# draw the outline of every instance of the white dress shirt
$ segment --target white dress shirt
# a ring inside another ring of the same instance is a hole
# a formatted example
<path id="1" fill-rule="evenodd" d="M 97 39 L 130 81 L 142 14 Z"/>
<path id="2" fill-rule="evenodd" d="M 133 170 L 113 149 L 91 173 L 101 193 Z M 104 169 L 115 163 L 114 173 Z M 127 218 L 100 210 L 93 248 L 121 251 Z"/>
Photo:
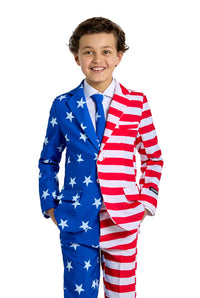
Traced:
<path id="1" fill-rule="evenodd" d="M 93 124 L 96 132 L 96 122 L 95 118 L 96 110 L 96 105 L 95 103 L 91 97 L 94 94 L 101 94 L 104 96 L 103 101 L 103 106 L 105 115 L 105 119 L 107 119 L 107 116 L 111 101 L 113 97 L 115 89 L 115 79 L 113 79 L 111 83 L 106 90 L 102 93 L 101 93 L 87 83 L 86 78 L 84 81 L 84 90 L 87 106 Z"/>

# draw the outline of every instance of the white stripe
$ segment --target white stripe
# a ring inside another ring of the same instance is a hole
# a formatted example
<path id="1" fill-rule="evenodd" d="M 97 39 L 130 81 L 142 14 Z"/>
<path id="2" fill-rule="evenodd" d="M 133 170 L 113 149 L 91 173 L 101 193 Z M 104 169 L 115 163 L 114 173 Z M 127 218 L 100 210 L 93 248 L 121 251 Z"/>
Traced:
<path id="1" fill-rule="evenodd" d="M 114 135 L 109 138 L 109 143 L 121 143 L 133 145 L 135 140 L 135 137 L 125 136 L 118 136 L 120 135 L 114 136 Z"/>
<path id="2" fill-rule="evenodd" d="M 101 246 L 103 249 L 107 249 L 120 245 L 126 245 L 131 243 L 136 239 L 135 234 L 128 236 L 124 238 L 120 238 L 120 235 L 118 239 L 109 240 L 105 241 L 101 241 Z"/>
<path id="3" fill-rule="evenodd" d="M 136 248 L 132 248 L 134 249 L 121 250 L 115 249 L 109 249 L 108 252 L 110 255 L 117 256 L 132 256 L 136 254 Z M 106 248 L 105 250 L 104 248 L 103 251 L 107 252 Z M 100 246 L 101 248 L 101 244 L 100 242 Z"/>
<path id="4" fill-rule="evenodd" d="M 136 221 L 134 222 L 122 224 L 120 224 L 120 228 L 121 227 L 125 230 L 129 231 L 133 230 L 137 230 L 139 225 L 140 225 L 141 221 Z"/>
<path id="5" fill-rule="evenodd" d="M 132 208 L 129 208 L 129 206 L 127 203 L 127 209 L 123 210 L 109 210 L 109 212 L 112 218 L 115 217 L 122 217 L 127 218 L 125 217 L 135 215 L 137 214 L 144 211 L 144 206 L 141 204 L 136 207 Z"/>
<path id="6" fill-rule="evenodd" d="M 133 158 L 133 152 L 124 151 L 120 150 L 104 150 L 103 153 L 104 157 L 118 158 L 131 159 Z"/>
<path id="7" fill-rule="evenodd" d="M 139 115 L 140 116 L 142 112 L 141 108 L 133 107 L 128 107 L 127 113 L 125 114 L 132 115 Z"/>
<path id="8" fill-rule="evenodd" d="M 121 233 L 119 232 L 124 232 L 124 230 L 120 228 L 120 227 L 113 223 L 113 225 L 108 227 L 102 228 L 100 230 L 100 235 L 102 236 L 114 233 L 119 233 L 117 232 Z M 120 238 L 120 235 L 119 236 Z"/>
<path id="9" fill-rule="evenodd" d="M 118 188 L 131 187 L 133 186 L 133 182 L 129 181 L 119 180 L 109 180 L 100 179 L 99 178 L 100 182 L 101 187 L 113 188 L 111 187 Z"/>
<path id="10" fill-rule="evenodd" d="M 114 292 L 110 290 L 107 290 L 106 288 L 106 294 L 108 297 L 123 298 L 130 298 L 132 296 L 133 297 L 135 297 L 135 292 L 132 291 L 127 293 L 120 293 Z M 130 293 L 131 295 L 130 297 Z"/>
<path id="11" fill-rule="evenodd" d="M 113 269 L 120 270 L 130 270 L 135 269 L 136 262 L 124 263 L 122 263 L 121 261 L 120 266 L 118 262 L 110 261 L 111 260 L 106 260 L 105 265 L 106 263 L 106 267 Z"/>
<path id="12" fill-rule="evenodd" d="M 156 133 L 155 130 L 153 130 L 147 133 L 143 134 L 142 133 L 142 137 L 143 141 L 147 141 L 155 138 L 156 137 Z"/>
<path id="13" fill-rule="evenodd" d="M 104 195 L 104 198 L 106 202 L 113 203 L 125 203 L 123 202 L 127 199 L 125 199 L 125 195 Z"/>
<path id="14" fill-rule="evenodd" d="M 123 108 L 127 108 L 127 106 L 122 104 L 123 103 L 116 102 L 118 101 L 113 100 L 111 104 L 111 108 L 112 107 L 119 110 L 120 111 L 125 109 Z"/>
<path id="15" fill-rule="evenodd" d="M 99 164 L 98 167 L 99 172 L 104 173 L 123 173 L 135 175 L 135 171 L 133 167 L 124 166 L 114 165 L 103 165 Z"/>
<path id="16" fill-rule="evenodd" d="M 142 119 L 140 123 L 140 127 L 144 127 L 149 125 L 152 124 L 153 124 L 152 116 L 145 118 Z"/>
<path id="17" fill-rule="evenodd" d="M 110 283 L 114 285 L 128 285 L 135 284 L 136 282 L 136 277 L 134 276 L 128 278 L 124 278 L 120 277 L 121 278 L 111 276 L 111 275 L 106 274 L 105 280 Z"/>

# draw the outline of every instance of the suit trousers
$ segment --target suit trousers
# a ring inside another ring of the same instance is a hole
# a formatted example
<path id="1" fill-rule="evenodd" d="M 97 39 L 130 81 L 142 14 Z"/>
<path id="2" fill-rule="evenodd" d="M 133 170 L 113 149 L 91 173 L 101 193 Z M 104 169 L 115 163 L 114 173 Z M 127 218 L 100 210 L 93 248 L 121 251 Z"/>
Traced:
<path id="1" fill-rule="evenodd" d="M 112 221 L 105 207 L 102 207 L 100 213 L 100 241 L 98 247 L 83 245 L 83 244 L 68 242 L 62 235 L 61 240 L 61 244 L 64 266 L 64 298 L 70 297 L 97 298 L 100 278 L 100 266 L 102 266 L 104 288 L 105 298 L 136 298 L 136 293 L 135 289 L 136 281 L 136 270 L 137 264 L 136 260 L 137 250 L 137 244 L 138 230 L 128 231 L 123 230 Z"/>

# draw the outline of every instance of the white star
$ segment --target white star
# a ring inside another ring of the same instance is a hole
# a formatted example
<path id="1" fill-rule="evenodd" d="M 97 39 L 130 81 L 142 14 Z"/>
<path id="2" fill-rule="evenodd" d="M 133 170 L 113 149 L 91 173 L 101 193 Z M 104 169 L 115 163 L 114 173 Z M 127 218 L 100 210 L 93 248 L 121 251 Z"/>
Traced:
<path id="1" fill-rule="evenodd" d="M 98 208 L 101 204 L 101 198 L 98 199 L 94 198 L 95 202 L 91 205 L 95 205 L 97 209 L 98 209 Z"/>
<path id="2" fill-rule="evenodd" d="M 69 155 L 67 162 L 67 164 L 71 163 L 70 157 Z"/>
<path id="3" fill-rule="evenodd" d="M 67 135 L 66 133 L 65 138 L 68 143 L 70 140 Z"/>
<path id="4" fill-rule="evenodd" d="M 49 159 L 45 160 L 44 159 L 44 163 L 49 163 Z"/>
<path id="5" fill-rule="evenodd" d="M 99 284 L 99 280 L 95 279 L 97 280 L 93 280 L 91 288 L 95 288 L 94 289 L 97 287 L 98 289 Z"/>
<path id="6" fill-rule="evenodd" d="M 82 130 L 85 130 L 87 127 L 82 124 L 84 123 L 81 123 L 81 126 Z"/>
<path id="7" fill-rule="evenodd" d="M 75 180 L 76 178 L 77 177 L 71 178 L 70 176 L 70 181 L 69 185 L 71 185 L 73 189 L 74 184 L 76 184 Z"/>
<path id="8" fill-rule="evenodd" d="M 57 197 L 56 191 L 55 190 L 53 193 L 52 191 L 52 196 L 55 200 Z"/>
<path id="9" fill-rule="evenodd" d="M 81 287 L 83 286 L 82 283 L 79 287 L 76 283 L 75 287 L 76 286 L 75 292 L 76 290 L 79 294 L 80 295 L 82 291 L 86 291 Z"/>
<path id="10" fill-rule="evenodd" d="M 96 114 L 96 120 L 97 122 L 98 118 L 102 117 L 98 114 L 98 111 Z"/>
<path id="11" fill-rule="evenodd" d="M 63 194 L 59 194 L 61 195 L 57 196 L 57 200 L 60 200 L 64 197 Z"/>
<path id="12" fill-rule="evenodd" d="M 78 246 L 81 246 L 79 244 L 73 243 L 69 246 L 75 249 L 73 250 L 76 250 Z"/>
<path id="13" fill-rule="evenodd" d="M 50 123 L 52 124 L 52 128 L 53 127 L 56 125 L 58 125 L 57 120 L 57 118 L 53 118 L 52 116 L 52 119 Z"/>
<path id="14" fill-rule="evenodd" d="M 92 176 L 86 177 L 85 175 L 85 179 L 83 183 L 86 183 L 86 187 L 87 185 L 88 187 L 89 183 L 93 183 L 94 182 L 90 179 L 91 177 Z"/>
<path id="15" fill-rule="evenodd" d="M 81 163 L 79 162 L 84 161 L 82 158 L 81 154 L 79 154 L 81 155 L 77 154 L 78 157 L 77 162 Z"/>
<path id="16" fill-rule="evenodd" d="M 75 118 L 72 114 L 72 112 L 68 113 L 69 112 L 66 112 L 67 114 L 66 120 L 67 119 L 71 120 L 69 121 L 72 122 L 72 119 Z"/>
<path id="17" fill-rule="evenodd" d="M 97 160 L 98 156 L 98 154 L 96 153 L 94 153 L 95 157 L 94 160 Z"/>
<path id="18" fill-rule="evenodd" d="M 86 233 L 89 229 L 93 229 L 92 228 L 88 226 L 89 221 L 85 223 L 86 222 L 82 221 L 82 226 L 79 227 L 82 228 Z"/>
<path id="19" fill-rule="evenodd" d="M 69 273 L 72 268 L 73 270 L 73 268 L 71 264 L 73 262 L 69 261 L 71 262 L 67 262 L 67 266 L 66 267 L 68 270 Z"/>
<path id="20" fill-rule="evenodd" d="M 61 221 L 59 225 L 60 226 L 62 227 L 62 231 L 65 227 L 68 227 L 67 222 L 69 220 L 65 220 L 65 221 L 61 219 Z"/>
<path id="21" fill-rule="evenodd" d="M 78 105 L 77 104 L 77 108 L 82 107 L 80 108 L 84 108 L 84 106 L 83 106 L 86 102 L 83 101 L 83 99 L 82 97 L 80 101 L 77 101 Z"/>
<path id="22" fill-rule="evenodd" d="M 44 143 L 46 146 L 49 142 L 47 136 L 44 141 Z"/>
<path id="23" fill-rule="evenodd" d="M 75 210 L 77 206 L 81 205 L 78 200 L 73 203 L 71 204 L 74 206 Z"/>
<path id="24" fill-rule="evenodd" d="M 66 95 L 62 95 L 57 98 L 61 101 L 65 98 L 66 98 Z"/>
<path id="25" fill-rule="evenodd" d="M 72 197 L 73 199 L 73 201 L 77 201 L 80 197 L 81 196 L 77 193 L 76 195 Z"/>
<path id="26" fill-rule="evenodd" d="M 80 133 L 81 137 L 78 139 L 82 139 L 85 143 L 86 142 L 87 136 L 88 135 L 84 134 Z"/>
<path id="27" fill-rule="evenodd" d="M 56 148 L 60 151 L 58 152 L 62 152 L 63 148 L 63 144 L 62 144 L 58 147 Z"/>
<path id="28" fill-rule="evenodd" d="M 42 198 L 46 199 L 48 195 L 49 197 L 50 194 L 48 192 L 48 188 L 45 192 L 44 190 L 43 193 Z"/>
<path id="29" fill-rule="evenodd" d="M 84 268 L 88 271 L 89 267 L 93 266 L 90 264 L 90 260 L 86 262 L 87 261 L 83 261 L 86 263 L 85 264 Z"/>
<path id="30" fill-rule="evenodd" d="M 39 176 L 39 180 L 42 176 L 42 173 L 40 171 Z"/>

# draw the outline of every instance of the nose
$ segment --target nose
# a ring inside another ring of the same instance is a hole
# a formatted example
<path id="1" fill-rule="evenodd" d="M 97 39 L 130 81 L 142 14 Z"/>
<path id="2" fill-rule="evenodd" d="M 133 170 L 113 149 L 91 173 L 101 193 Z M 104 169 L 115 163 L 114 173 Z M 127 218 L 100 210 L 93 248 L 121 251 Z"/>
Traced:
<path id="1" fill-rule="evenodd" d="M 93 56 L 93 61 L 94 63 L 98 63 L 102 61 L 102 55 L 99 53 L 95 53 L 94 58 Z"/>

